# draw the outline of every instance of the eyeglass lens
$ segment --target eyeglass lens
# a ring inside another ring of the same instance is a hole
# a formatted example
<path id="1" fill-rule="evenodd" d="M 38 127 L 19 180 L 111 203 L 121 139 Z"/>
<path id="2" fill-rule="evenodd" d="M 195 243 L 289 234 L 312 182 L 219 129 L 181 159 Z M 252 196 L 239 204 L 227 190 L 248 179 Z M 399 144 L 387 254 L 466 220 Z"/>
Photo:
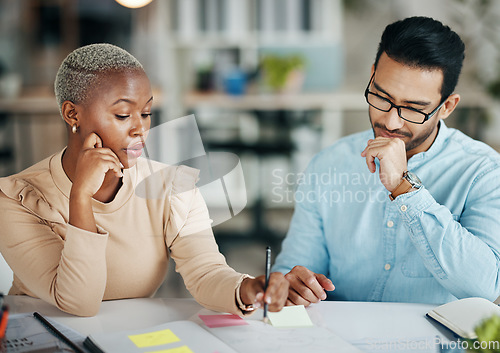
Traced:
<path id="1" fill-rule="evenodd" d="M 414 110 L 403 107 L 397 107 L 398 113 L 400 117 L 408 121 L 417 123 L 421 123 L 425 120 L 426 116 L 425 114 Z M 382 111 L 387 112 L 392 108 L 391 102 L 379 96 L 369 92 L 367 96 L 368 103 L 375 108 Z"/>

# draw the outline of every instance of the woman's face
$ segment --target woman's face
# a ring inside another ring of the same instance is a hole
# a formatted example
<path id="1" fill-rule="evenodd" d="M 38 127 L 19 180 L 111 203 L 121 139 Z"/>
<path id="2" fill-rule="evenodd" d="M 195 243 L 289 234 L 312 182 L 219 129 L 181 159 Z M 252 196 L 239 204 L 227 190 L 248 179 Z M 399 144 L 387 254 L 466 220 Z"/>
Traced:
<path id="1" fill-rule="evenodd" d="M 117 156 L 125 168 L 129 168 L 136 164 L 137 158 L 141 155 L 151 122 L 151 113 L 153 97 L 148 77 L 142 69 L 122 71 L 115 71 L 103 74 L 99 78 L 95 88 L 86 101 L 78 106 L 79 130 L 82 141 L 92 132 L 96 133 L 102 141 L 102 146 L 111 149 Z"/>

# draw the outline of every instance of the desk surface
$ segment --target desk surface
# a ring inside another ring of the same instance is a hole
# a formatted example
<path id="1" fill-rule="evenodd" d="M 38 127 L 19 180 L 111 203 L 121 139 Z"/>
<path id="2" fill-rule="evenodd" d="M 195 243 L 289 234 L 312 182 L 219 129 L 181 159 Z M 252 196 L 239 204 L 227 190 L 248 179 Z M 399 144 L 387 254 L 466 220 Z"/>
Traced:
<path id="1" fill-rule="evenodd" d="M 436 305 L 420 304 L 369 302 L 331 302 L 313 304 L 307 310 L 315 326 L 327 328 L 342 338 L 350 342 L 354 342 L 365 339 L 390 340 L 404 339 L 415 337 L 433 337 L 440 336 L 442 343 L 454 338 L 449 331 L 429 319 L 424 315 Z M 146 328 L 168 322 L 180 320 L 190 320 L 201 324 L 198 313 L 208 314 L 213 313 L 205 309 L 192 299 L 172 299 L 152 298 L 130 299 L 103 302 L 99 313 L 94 317 L 86 318 L 76 317 L 62 312 L 53 306 L 40 300 L 24 296 L 6 296 L 6 302 L 10 307 L 12 313 L 32 312 L 37 311 L 57 321 L 70 327 L 84 335 L 106 332 Z M 261 320 L 263 311 L 259 310 L 255 314 L 250 316 L 246 320 Z"/>

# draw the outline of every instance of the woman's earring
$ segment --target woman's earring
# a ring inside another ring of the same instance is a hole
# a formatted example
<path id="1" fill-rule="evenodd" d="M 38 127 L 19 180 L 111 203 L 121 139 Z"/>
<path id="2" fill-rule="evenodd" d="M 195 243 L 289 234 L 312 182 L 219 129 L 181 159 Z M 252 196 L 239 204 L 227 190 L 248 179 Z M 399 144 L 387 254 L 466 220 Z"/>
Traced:
<path id="1" fill-rule="evenodd" d="M 76 134 L 77 130 L 77 125 L 75 124 L 73 125 L 72 126 L 71 130 L 73 134 Z"/>

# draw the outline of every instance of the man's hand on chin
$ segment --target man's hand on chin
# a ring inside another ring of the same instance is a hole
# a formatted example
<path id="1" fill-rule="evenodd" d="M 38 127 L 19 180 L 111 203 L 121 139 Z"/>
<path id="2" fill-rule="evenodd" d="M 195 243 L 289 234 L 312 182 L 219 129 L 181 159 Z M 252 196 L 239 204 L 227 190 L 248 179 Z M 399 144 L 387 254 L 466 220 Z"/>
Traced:
<path id="1" fill-rule="evenodd" d="M 401 182 L 402 175 L 407 169 L 407 161 L 406 150 L 404 141 L 398 138 L 377 137 L 377 138 L 368 140 L 367 145 L 361 154 L 361 156 L 366 158 L 366 163 L 371 173 L 375 173 L 376 169 L 375 158 L 379 158 L 380 166 L 379 175 L 382 183 L 389 192 L 392 192 Z"/>

